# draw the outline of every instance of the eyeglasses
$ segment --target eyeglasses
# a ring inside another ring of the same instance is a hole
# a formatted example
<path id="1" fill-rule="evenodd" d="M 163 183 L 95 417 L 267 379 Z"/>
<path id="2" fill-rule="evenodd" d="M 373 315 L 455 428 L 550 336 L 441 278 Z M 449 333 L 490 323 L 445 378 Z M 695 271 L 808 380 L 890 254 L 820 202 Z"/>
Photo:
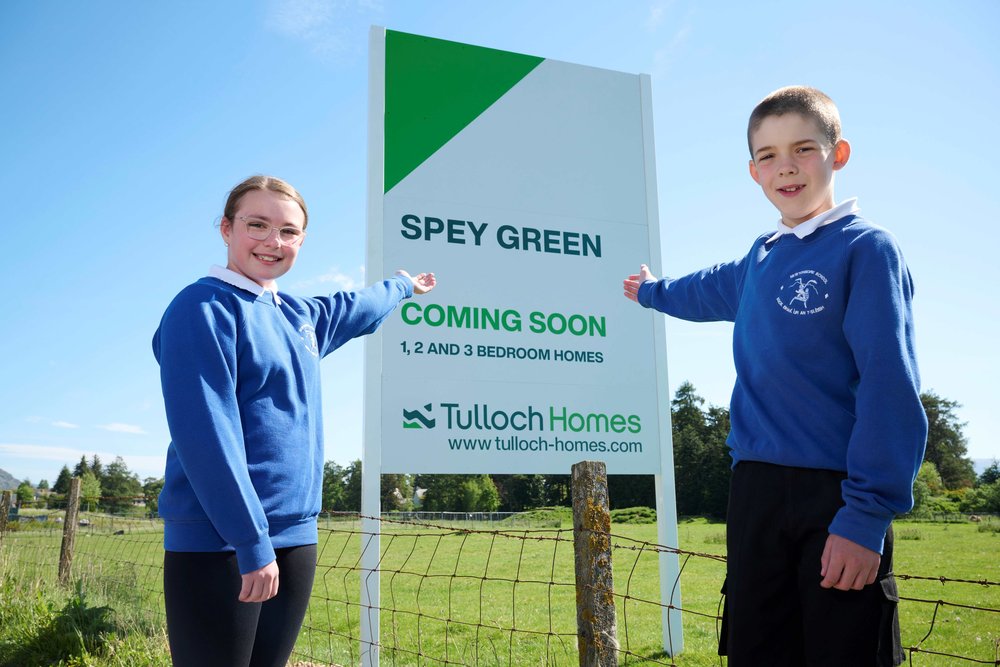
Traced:
<path id="1" fill-rule="evenodd" d="M 270 238 L 273 232 L 277 229 L 278 238 L 282 244 L 290 246 L 296 246 L 300 244 L 304 238 L 305 234 L 303 230 L 293 226 L 287 226 L 276 228 L 266 221 L 258 218 L 243 216 L 237 217 L 244 222 L 247 234 L 250 238 L 259 241 L 264 241 Z"/>

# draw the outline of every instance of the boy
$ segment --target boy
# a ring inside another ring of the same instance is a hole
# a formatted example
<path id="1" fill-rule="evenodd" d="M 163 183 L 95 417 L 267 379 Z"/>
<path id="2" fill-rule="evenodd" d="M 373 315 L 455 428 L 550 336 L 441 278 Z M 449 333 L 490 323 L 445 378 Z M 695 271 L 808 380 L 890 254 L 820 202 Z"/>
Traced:
<path id="1" fill-rule="evenodd" d="M 729 655 L 729 666 L 834 665 L 840 666 L 895 665 L 902 662 L 896 606 L 897 596 L 891 569 L 893 517 L 912 508 L 912 485 L 923 456 L 928 425 L 919 397 L 919 377 L 914 351 L 910 276 L 893 236 L 859 217 L 855 198 L 834 205 L 834 173 L 846 166 L 852 149 L 840 132 L 839 114 L 831 98 L 812 88 L 796 86 L 776 90 L 757 105 L 749 119 L 750 174 L 782 216 L 777 230 L 758 237 L 745 257 L 673 280 L 656 280 L 645 265 L 624 281 L 625 297 L 686 321 L 734 321 L 734 355 L 737 377 L 731 401 L 729 446 L 734 461 L 727 524 L 727 571 L 720 655 Z"/>

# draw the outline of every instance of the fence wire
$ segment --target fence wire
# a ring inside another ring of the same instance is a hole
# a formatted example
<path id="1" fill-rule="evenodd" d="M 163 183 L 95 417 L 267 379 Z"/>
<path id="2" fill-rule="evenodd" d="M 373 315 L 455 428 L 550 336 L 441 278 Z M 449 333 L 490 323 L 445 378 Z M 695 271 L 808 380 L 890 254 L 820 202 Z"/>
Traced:
<path id="1" fill-rule="evenodd" d="M 525 526 L 504 529 L 505 521 L 434 521 L 380 517 L 380 632 L 377 646 L 383 665 L 570 665 L 578 662 L 573 528 Z M 725 556 L 666 546 L 611 532 L 619 662 L 628 665 L 663 665 L 726 664 L 724 658 L 713 657 L 720 626 Z M 918 626 L 904 627 L 904 634 L 924 635 L 905 648 L 910 665 L 1000 665 L 1000 583 L 989 578 L 959 578 L 899 573 L 900 607 L 920 608 Z M 360 555 L 375 537 L 364 531 L 358 514 L 327 514 L 320 521 L 316 576 L 310 604 L 293 656 L 296 666 L 361 664 L 360 629 L 363 614 L 374 620 L 375 609 L 362 605 L 360 591 L 364 571 Z M 152 519 L 137 519 L 82 512 L 72 559 L 72 578 L 133 604 L 156 623 L 164 625 L 162 581 L 162 522 Z M 45 525 L 11 527 L 0 538 L 0 576 L 56 579 L 63 528 L 54 512 Z M 673 607 L 660 600 L 658 559 L 665 552 L 679 557 L 679 576 L 669 587 L 683 587 L 683 604 Z M 672 645 L 664 649 L 661 622 L 665 609 L 682 618 L 686 651 L 675 657 Z M 985 617 L 986 636 L 965 636 L 957 614 Z M 963 647 L 961 652 L 941 650 L 934 641 L 939 636 Z"/>

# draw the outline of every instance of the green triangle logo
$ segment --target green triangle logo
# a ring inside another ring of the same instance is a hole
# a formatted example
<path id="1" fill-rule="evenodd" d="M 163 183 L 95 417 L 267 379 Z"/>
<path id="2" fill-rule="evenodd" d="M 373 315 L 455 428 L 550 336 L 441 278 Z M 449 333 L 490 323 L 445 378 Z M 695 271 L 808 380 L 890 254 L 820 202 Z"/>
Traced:
<path id="1" fill-rule="evenodd" d="M 541 58 L 387 30 L 385 48 L 384 193 L 391 189 L 487 109 L 545 59 Z"/>

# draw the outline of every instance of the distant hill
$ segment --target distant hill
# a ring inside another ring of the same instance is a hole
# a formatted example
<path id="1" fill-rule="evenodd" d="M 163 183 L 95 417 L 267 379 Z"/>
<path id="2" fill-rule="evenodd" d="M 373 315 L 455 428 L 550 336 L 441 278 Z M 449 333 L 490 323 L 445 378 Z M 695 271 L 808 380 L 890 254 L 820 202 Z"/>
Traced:
<path id="1" fill-rule="evenodd" d="M 16 490 L 19 485 L 22 482 L 11 475 L 11 474 L 0 468 L 0 490 Z"/>

